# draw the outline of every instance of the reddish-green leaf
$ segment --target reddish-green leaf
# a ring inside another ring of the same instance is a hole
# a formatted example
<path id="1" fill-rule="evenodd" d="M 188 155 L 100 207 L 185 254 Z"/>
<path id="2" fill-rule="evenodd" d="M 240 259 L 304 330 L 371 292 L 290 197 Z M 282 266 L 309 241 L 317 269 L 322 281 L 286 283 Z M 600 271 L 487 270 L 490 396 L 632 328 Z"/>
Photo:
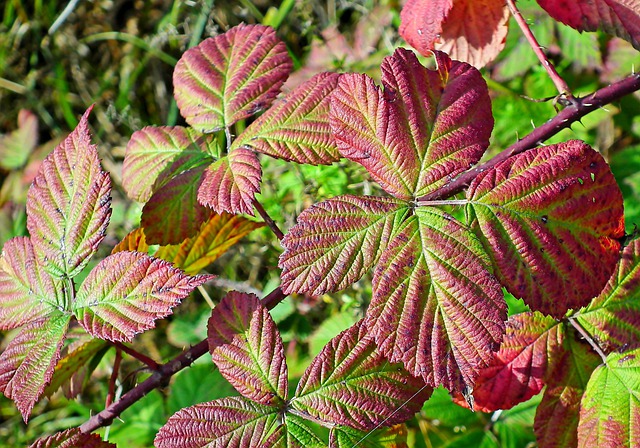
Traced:
<path id="1" fill-rule="evenodd" d="M 151 198 L 145 205 L 142 212 L 141 223 L 147 240 L 152 244 L 177 244 L 197 233 L 201 225 L 209 218 L 211 211 L 198 202 L 198 190 L 202 184 L 203 174 L 207 168 L 204 164 L 183 172 L 170 180 L 153 194 Z"/>
<path id="2" fill-rule="evenodd" d="M 244 148 L 237 148 L 229 153 L 227 157 L 222 158 L 208 168 L 204 173 L 204 178 L 198 192 L 198 202 L 211 208 L 217 213 L 229 212 L 233 214 L 244 213 L 254 216 L 253 203 L 256 193 L 260 193 L 260 182 L 262 173 L 259 160 L 252 150 Z"/>
<path id="3" fill-rule="evenodd" d="M 479 160 L 489 143 L 493 120 L 487 86 L 478 70 L 465 63 L 450 60 L 444 53 L 436 52 L 437 70 L 429 70 L 421 65 L 413 52 L 399 48 L 393 55 L 384 59 L 381 67 L 384 90 L 377 88 L 372 79 L 364 75 L 349 74 L 341 76 L 331 101 L 330 121 L 341 155 L 364 166 L 385 191 L 398 198 L 407 199 L 419 197 L 435 190 Z"/>
<path id="4" fill-rule="evenodd" d="M 301 378 L 291 404 L 295 409 L 326 422 L 342 425 L 346 425 L 363 430 L 369 430 L 406 421 L 415 414 L 430 395 L 432 390 L 419 379 L 412 376 L 398 363 L 391 363 L 379 352 L 373 339 L 368 336 L 362 320 L 349 329 L 341 333 L 330 342 L 312 362 Z"/>
<path id="5" fill-rule="evenodd" d="M 424 56 L 429 56 L 432 50 L 436 49 L 447 53 L 451 58 L 465 62 L 479 68 L 494 60 L 504 47 L 508 28 L 509 12 L 504 0 L 408 0 L 401 12 L 401 24 L 399 32 L 404 39 Z"/>
<path id="6" fill-rule="evenodd" d="M 117 448 L 115 444 L 103 441 L 98 434 L 86 434 L 80 433 L 80 428 L 72 428 L 55 434 L 50 436 L 40 438 L 29 447 L 32 448 Z"/>
<path id="7" fill-rule="evenodd" d="M 614 352 L 607 356 L 606 362 L 595 369 L 588 383 L 581 402 L 580 413 L 580 421 L 578 427 L 578 447 L 595 447 L 610 448 L 626 446 L 640 446 L 640 348 L 624 353 Z"/>
<path id="8" fill-rule="evenodd" d="M 601 155 L 579 140 L 565 143 L 536 148 L 510 158 L 480 175 L 472 182 L 467 193 L 469 222 L 481 238 L 496 270 L 496 274 L 503 285 L 514 295 L 522 298 L 535 310 L 558 317 L 564 316 L 567 310 L 584 306 L 601 291 L 618 261 L 620 244 L 618 240 L 625 234 L 621 192 L 608 166 Z"/>
<path id="9" fill-rule="evenodd" d="M 401 425 L 396 425 L 390 428 L 383 428 L 372 431 L 365 432 L 345 426 L 339 426 L 332 428 L 330 435 L 329 448 L 352 448 L 356 447 L 363 448 L 408 448 L 407 439 L 407 426 L 403 424 Z"/>
<path id="10" fill-rule="evenodd" d="M 279 266 L 283 269 L 281 276 L 283 290 L 287 293 L 297 292 L 318 295 L 328 292 L 343 289 L 356 281 L 376 264 L 382 252 L 398 227 L 408 214 L 408 204 L 391 198 L 365 197 L 346 195 L 332 198 L 312 206 L 298 215 L 298 223 L 292 227 L 281 243 L 285 249 L 280 258 Z"/>
<path id="11" fill-rule="evenodd" d="M 211 136 L 205 136 L 190 128 L 178 127 L 156 127 L 151 126 L 135 131 L 127 145 L 122 171 L 123 185 L 129 197 L 140 202 L 145 202 L 149 200 L 152 194 L 168 182 L 172 177 L 201 165 L 212 163 L 217 152 L 217 141 Z"/>
<path id="12" fill-rule="evenodd" d="M 161 247 L 155 254 L 156 257 L 169 261 L 189 275 L 195 275 L 222 255 L 242 238 L 265 224 L 253 221 L 240 216 L 224 213 L 219 215 L 214 213 L 202 226 L 197 234 L 191 238 L 189 238 L 179 245 Z"/>
<path id="13" fill-rule="evenodd" d="M 185 448 L 214 447 L 227 448 L 266 447 L 263 443 L 279 425 L 279 409 L 253 402 L 243 397 L 228 397 L 182 409 L 173 415 L 161 429 L 155 437 L 154 444 L 157 448 L 173 448 L 178 447 Z"/>
<path id="14" fill-rule="evenodd" d="M 268 155 L 296 162 L 315 165 L 320 164 L 329 164 L 340 159 L 337 147 L 330 129 L 329 118 L 330 95 L 336 86 L 340 75 L 336 73 L 322 73 L 315 76 L 294 90 L 284 99 L 278 102 L 247 128 L 233 143 L 231 149 L 247 146 Z"/>
<path id="15" fill-rule="evenodd" d="M 42 318 L 57 310 L 65 307 L 62 284 L 57 280 L 52 279 L 36 260 L 31 241 L 25 237 L 16 237 L 5 243 L 0 258 L 0 329 L 13 329 L 25 324 Z"/>
<path id="16" fill-rule="evenodd" d="M 44 161 L 28 192 L 27 209 L 27 225 L 36 254 L 47 271 L 57 277 L 73 277 L 84 267 L 104 237 L 111 213 L 110 202 L 111 185 L 108 173 L 102 171 L 99 161 L 96 146 L 91 144 L 87 121 L 91 107 L 82 117 L 78 126 Z"/>
<path id="17" fill-rule="evenodd" d="M 209 274 L 192 277 L 186 275 L 168 262 L 150 257 L 145 254 L 134 252 L 118 252 L 102 260 L 89 274 L 77 293 L 74 312 L 80 324 L 93 336 L 113 341 L 129 341 L 136 334 L 154 327 L 156 319 L 169 315 L 174 307 L 195 288 L 210 279 Z"/>
<path id="18" fill-rule="evenodd" d="M 292 68 L 292 63 L 284 43 L 279 40 L 272 28 L 260 25 L 239 25 L 220 35 L 207 39 L 195 47 L 185 52 L 176 65 L 173 75 L 174 95 L 182 115 L 190 125 L 202 132 L 211 132 L 227 127 L 268 107 L 276 97 Z"/>
<path id="19" fill-rule="evenodd" d="M 20 110 L 18 114 L 18 129 L 6 135 L 0 135 L 0 167 L 6 170 L 14 170 L 23 167 L 27 162 L 30 155 L 37 145 L 38 137 L 38 117 L 30 111 L 26 110 Z"/>
<path id="20" fill-rule="evenodd" d="M 449 390 L 470 390 L 482 368 L 488 365 L 499 346 L 505 329 L 506 307 L 499 284 L 490 272 L 488 259 L 476 237 L 448 214 L 432 207 L 417 207 L 414 215 L 405 222 L 382 256 L 373 276 L 373 297 L 367 313 L 367 325 L 384 355 L 394 362 L 401 362 L 412 374 L 422 376 L 430 386 L 444 385 Z"/>
<path id="21" fill-rule="evenodd" d="M 0 392 L 14 401 L 25 422 L 27 421 L 33 407 L 50 381 L 57 363 L 71 316 L 58 312 L 50 316 L 31 322 L 22 328 L 18 334 L 9 344 L 0 356 Z"/>
<path id="22" fill-rule="evenodd" d="M 636 0 L 566 0 L 561 2 L 549 0 L 537 0 L 541 7 L 547 11 L 553 18 L 580 31 L 595 31 L 599 29 L 629 41 L 635 48 L 640 50 L 640 1 Z"/>
<path id="23" fill-rule="evenodd" d="M 287 370 L 282 340 L 273 320 L 268 311 L 260 302 L 256 295 L 232 291 L 226 295 L 213 311 L 208 323 L 208 339 L 210 353 L 220 372 L 241 394 L 251 400 L 267 405 L 281 405 L 287 398 Z"/>
<path id="24" fill-rule="evenodd" d="M 112 254 L 119 252 L 126 251 L 133 251 L 147 253 L 149 249 L 143 229 L 139 227 L 133 230 L 127 234 L 123 240 L 116 245 L 112 250 Z"/>

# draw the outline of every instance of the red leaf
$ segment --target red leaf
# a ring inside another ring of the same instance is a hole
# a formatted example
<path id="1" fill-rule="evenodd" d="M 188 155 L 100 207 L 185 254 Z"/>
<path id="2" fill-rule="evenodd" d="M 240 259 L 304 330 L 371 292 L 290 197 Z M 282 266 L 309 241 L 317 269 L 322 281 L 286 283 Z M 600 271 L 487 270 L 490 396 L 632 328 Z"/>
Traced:
<path id="1" fill-rule="evenodd" d="M 259 160 L 253 151 L 245 148 L 237 148 L 229 153 L 226 157 L 219 160 L 208 168 L 204 173 L 204 178 L 198 192 L 198 201 L 202 204 L 211 208 L 217 213 L 229 212 L 233 214 L 244 213 L 254 216 L 253 203 L 256 193 L 260 193 L 260 182 L 262 173 Z"/>
<path id="2" fill-rule="evenodd" d="M 401 12 L 401 24 L 399 32 L 404 39 L 424 56 L 429 56 L 432 50 L 436 49 L 446 52 L 454 59 L 466 62 L 479 68 L 494 60 L 504 47 L 508 28 L 509 11 L 503 0 L 408 0 Z"/>
<path id="3" fill-rule="evenodd" d="M 30 448 L 116 448 L 116 445 L 108 442 L 102 441 L 101 437 L 97 434 L 86 434 L 80 433 L 80 428 L 75 428 L 56 433 L 53 435 L 40 438 L 31 445 Z"/>

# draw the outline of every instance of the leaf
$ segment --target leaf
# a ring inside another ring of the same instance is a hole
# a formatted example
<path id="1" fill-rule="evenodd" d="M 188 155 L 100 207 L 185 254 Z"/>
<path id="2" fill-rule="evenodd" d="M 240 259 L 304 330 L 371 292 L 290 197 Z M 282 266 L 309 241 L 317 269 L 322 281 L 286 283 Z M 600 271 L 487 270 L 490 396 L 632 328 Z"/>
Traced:
<path id="1" fill-rule="evenodd" d="M 621 193 L 609 168 L 601 155 L 582 142 L 574 141 L 536 148 L 510 158 L 479 175 L 471 184 L 467 192 L 468 204 L 467 209 L 468 219 L 473 229 L 479 236 L 492 260 L 498 279 L 516 298 L 523 298 L 532 309 L 560 318 L 569 310 L 584 306 L 601 291 L 612 272 L 619 257 L 620 239 L 624 234 L 624 222 Z"/>
<path id="2" fill-rule="evenodd" d="M 384 59 L 381 67 L 384 90 L 377 88 L 372 79 L 364 75 L 349 74 L 341 76 L 337 87 L 332 96 L 330 116 L 331 126 L 341 155 L 364 166 L 385 191 L 401 200 L 415 198 L 434 191 L 477 162 L 488 145 L 493 123 L 490 100 L 486 84 L 478 71 L 467 64 L 451 60 L 443 53 L 435 53 L 438 70 L 430 70 L 422 66 L 413 52 L 398 48 L 393 55 Z"/>
<path id="3" fill-rule="evenodd" d="M 537 0 L 539 5 L 555 19 L 579 31 L 594 31 L 600 29 L 608 33 L 622 38 L 630 42 L 635 48 L 640 50 L 640 28 L 638 24 L 640 20 L 640 1 L 636 0 L 571 0 L 560 3 L 549 0 Z"/>
<path id="4" fill-rule="evenodd" d="M 607 356 L 606 362 L 595 369 L 588 383 L 581 402 L 580 413 L 580 422 L 578 426 L 578 447 L 607 447 L 638 446 L 640 442 L 640 435 L 638 431 L 640 424 L 640 348 L 623 353 L 614 352 Z"/>
<path id="5" fill-rule="evenodd" d="M 326 447 L 326 443 L 321 440 L 307 425 L 308 420 L 304 419 L 289 412 L 285 414 L 284 418 L 285 418 L 288 447 L 311 448 L 322 448 Z"/>
<path id="6" fill-rule="evenodd" d="M 149 247 L 146 241 L 146 237 L 142 228 L 138 227 L 130 232 L 124 237 L 122 241 L 117 244 L 112 250 L 111 254 L 124 251 L 133 251 L 145 253 L 149 252 Z"/>
<path id="7" fill-rule="evenodd" d="M 0 391 L 8 398 L 14 401 L 23 418 L 26 423 L 35 404 L 51 379 L 58 360 L 70 319 L 70 315 L 58 312 L 50 316 L 28 323 L 9 344 L 0 356 Z"/>
<path id="8" fill-rule="evenodd" d="M 408 448 L 407 439 L 407 428 L 404 424 L 395 426 L 388 428 L 381 428 L 373 431 L 365 432 L 345 426 L 338 426 L 333 428 L 330 433 L 330 437 L 329 448 L 351 448 L 355 447 L 364 448 Z"/>
<path id="9" fill-rule="evenodd" d="M 116 448 L 115 444 L 103 441 L 98 434 L 85 434 L 81 433 L 79 428 L 73 428 L 48 436 L 39 438 L 29 448 Z"/>
<path id="10" fill-rule="evenodd" d="M 44 161 L 28 192 L 27 209 L 27 226 L 36 255 L 47 271 L 55 277 L 73 277 L 81 271 L 95 252 L 105 235 L 111 213 L 110 202 L 111 183 L 108 173 L 102 171 L 99 161 L 96 146 L 91 144 L 88 124 L 89 108 L 85 113 L 76 128 Z"/>
<path id="11" fill-rule="evenodd" d="M 298 216 L 297 224 L 290 229 L 281 242 L 285 250 L 280 257 L 279 265 L 283 270 L 281 275 L 283 291 L 288 294 L 293 292 L 317 295 L 346 288 L 357 280 L 376 264 L 381 254 L 397 228 L 407 215 L 409 210 L 407 203 L 389 198 L 346 195 L 332 198 L 313 205 Z"/>
<path id="12" fill-rule="evenodd" d="M 242 238 L 258 228 L 263 227 L 264 223 L 255 222 L 240 216 L 224 213 L 220 214 L 212 214 L 208 220 L 202 225 L 198 233 L 181 244 L 172 246 L 163 246 L 156 252 L 155 256 L 171 262 L 177 267 L 183 270 L 189 275 L 195 275 L 217 259 Z"/>
<path id="13" fill-rule="evenodd" d="M 247 146 L 270 156 L 300 163 L 316 165 L 321 164 L 330 164 L 341 159 L 330 128 L 329 117 L 330 95 L 337 85 L 339 74 L 326 72 L 317 75 L 300 86 L 278 102 L 255 121 L 233 142 L 231 149 Z"/>
<path id="14" fill-rule="evenodd" d="M 261 447 L 262 443 L 278 425 L 279 413 L 278 408 L 263 405 L 249 400 L 243 397 L 228 397 L 183 409 L 173 415 L 161 429 L 155 437 L 154 444 L 157 448 L 172 448 L 178 446 L 184 448 L 209 447 L 226 447 L 230 448 Z"/>
<path id="15" fill-rule="evenodd" d="M 175 176 L 199 166 L 209 164 L 214 161 L 213 155 L 217 154 L 217 142 L 213 136 L 205 136 L 192 129 L 178 126 L 172 127 L 163 127 L 147 126 L 133 134 L 127 145 L 122 170 L 122 183 L 129 197 L 140 202 L 145 202 L 149 200 L 154 192 L 159 189 Z"/>
<path id="16" fill-rule="evenodd" d="M 504 47 L 508 28 L 509 11 L 504 1 L 493 0 L 408 0 L 401 12 L 400 35 L 424 56 L 429 56 L 432 50 L 436 49 L 448 53 L 451 58 L 465 62 L 479 68 L 494 60 Z"/>
<path id="17" fill-rule="evenodd" d="M 16 328 L 28 323 L 41 319 L 64 307 L 64 298 L 62 286 L 58 280 L 52 279 L 36 260 L 31 241 L 26 237 L 15 237 L 4 244 L 0 258 L 0 329 L 6 330 Z"/>
<path id="18" fill-rule="evenodd" d="M 621 258 L 609 281 L 599 296 L 592 300 L 586 308 L 577 315 L 576 319 L 585 330 L 597 340 L 599 346 L 609 352 L 630 345 L 637 347 L 640 342 L 640 239 L 636 239 L 623 249 Z"/>
<path id="19" fill-rule="evenodd" d="M 189 277 L 166 261 L 156 259 L 145 254 L 134 252 L 119 252 L 103 259 L 89 274 L 78 291 L 73 311 L 82 327 L 93 336 L 112 341 L 130 341 L 134 335 L 155 326 L 155 320 L 169 315 L 174 307 L 195 288 L 210 279 L 209 275 Z"/>
<path id="20" fill-rule="evenodd" d="M 293 67 L 285 45 L 277 37 L 274 29 L 266 26 L 241 24 L 218 36 L 207 39 L 184 53 L 176 65 L 173 75 L 174 95 L 181 114 L 191 126 L 201 132 L 213 132 L 229 126 L 270 106 Z"/>
<path id="21" fill-rule="evenodd" d="M 254 294 L 250 294 L 231 291 L 221 301 L 213 311 L 208 323 L 208 334 L 209 350 L 215 363 L 223 376 L 244 396 L 249 399 L 265 405 L 281 405 L 287 400 L 287 369 L 282 341 L 279 333 L 268 311 Z"/>
<path id="22" fill-rule="evenodd" d="M 18 129 L 8 134 L 0 136 L 0 167 L 6 170 L 15 170 L 24 166 L 27 162 L 30 155 L 36 147 L 38 139 L 38 117 L 32 112 L 24 109 L 19 111 L 18 116 Z"/>
<path id="23" fill-rule="evenodd" d="M 142 211 L 141 223 L 147 240 L 153 244 L 177 244 L 197 233 L 200 227 L 211 215 L 211 210 L 201 205 L 198 201 L 198 190 L 202 183 L 203 174 L 208 167 L 202 165 L 184 172 L 173 178 L 155 192 L 145 205 Z"/>
<path id="24" fill-rule="evenodd" d="M 367 336 L 367 331 L 361 320 L 349 329 L 341 333 L 330 342 L 312 362 L 300 379 L 295 396 L 290 403 L 296 410 L 323 421 L 339 425 L 347 425 L 365 431 L 404 422 L 413 416 L 431 394 L 431 388 L 425 386 L 421 380 L 412 376 L 398 363 L 390 363 L 377 349 L 373 339 Z"/>
<path id="25" fill-rule="evenodd" d="M 412 375 L 421 376 L 430 386 L 442 385 L 448 389 L 461 391 L 471 389 L 482 368 L 488 365 L 499 345 L 505 330 L 506 306 L 499 284 L 490 273 L 488 259 L 476 237 L 448 214 L 433 207 L 417 207 L 413 216 L 406 220 L 383 254 L 374 273 L 372 285 L 373 297 L 366 315 L 366 324 L 383 354 L 393 362 L 401 362 Z"/>
<path id="26" fill-rule="evenodd" d="M 220 159 L 205 171 L 203 180 L 198 192 L 198 200 L 200 204 L 211 208 L 217 213 L 229 212 L 233 214 L 244 213 L 254 216 L 253 203 L 255 199 L 255 194 L 260 192 L 260 182 L 262 174 L 259 160 L 253 151 L 245 148 L 239 148 L 230 152 L 227 157 Z"/>
<path id="27" fill-rule="evenodd" d="M 563 326 L 553 318 L 530 312 L 509 317 L 506 326 L 506 333 L 500 348 L 488 366 L 482 369 L 473 389 L 474 411 L 491 412 L 501 409 L 506 410 L 529 399 L 540 392 L 544 386 L 544 380 L 554 367 L 556 361 L 562 354 Z M 454 401 L 463 406 L 467 405 L 466 401 L 459 393 Z"/>

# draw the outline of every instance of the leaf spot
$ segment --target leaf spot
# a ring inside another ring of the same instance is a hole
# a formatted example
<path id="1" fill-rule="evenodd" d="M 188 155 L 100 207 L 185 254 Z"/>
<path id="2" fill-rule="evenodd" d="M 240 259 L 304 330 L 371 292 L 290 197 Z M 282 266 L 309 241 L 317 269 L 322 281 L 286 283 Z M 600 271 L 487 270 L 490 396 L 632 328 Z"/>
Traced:
<path id="1" fill-rule="evenodd" d="M 547 215 L 543 215 L 541 218 L 541 219 L 543 223 L 547 223 L 548 221 L 548 217 Z"/>

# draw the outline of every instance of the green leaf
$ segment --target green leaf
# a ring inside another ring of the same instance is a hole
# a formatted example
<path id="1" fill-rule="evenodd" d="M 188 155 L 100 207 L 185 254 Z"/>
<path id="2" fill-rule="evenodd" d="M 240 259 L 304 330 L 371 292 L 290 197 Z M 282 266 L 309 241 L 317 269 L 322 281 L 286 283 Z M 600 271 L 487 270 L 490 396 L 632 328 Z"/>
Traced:
<path id="1" fill-rule="evenodd" d="M 532 309 L 560 318 L 569 310 L 584 306 L 601 291 L 618 261 L 620 244 L 618 240 L 624 235 L 624 222 L 621 193 L 609 168 L 601 155 L 581 141 L 571 141 L 566 143 L 536 148 L 510 158 L 476 177 L 466 193 L 469 203 L 467 207 L 468 219 L 473 229 L 479 236 L 489 254 L 499 280 L 513 295 L 524 300 Z"/>
<path id="2" fill-rule="evenodd" d="M 46 270 L 55 277 L 73 277 L 81 271 L 95 252 L 105 235 L 111 213 L 110 202 L 111 185 L 109 175 L 101 170 L 96 146 L 91 144 L 87 121 L 91 108 L 86 111 L 75 130 L 45 159 L 28 192 L 27 209 L 27 225 L 36 254 Z"/>
<path id="3" fill-rule="evenodd" d="M 408 448 L 407 441 L 407 427 L 403 424 L 399 424 L 390 428 L 382 428 L 367 432 L 344 426 L 339 426 L 335 427 L 331 430 L 329 447 L 334 448 L 351 448 L 355 447 L 364 448 Z"/>
<path id="4" fill-rule="evenodd" d="M 357 320 L 352 311 L 345 311 L 328 317 L 322 322 L 309 338 L 309 354 L 315 357 L 327 343 L 341 332 L 347 329 L 356 323 Z"/>
<path id="5" fill-rule="evenodd" d="M 281 242 L 285 250 L 280 259 L 279 265 L 283 270 L 281 275 L 283 290 L 289 294 L 293 292 L 320 295 L 326 292 L 343 289 L 356 281 L 376 264 L 382 252 L 409 211 L 408 203 L 390 198 L 345 195 L 333 198 L 313 205 L 298 216 L 298 222 L 288 233 Z"/>
<path id="6" fill-rule="evenodd" d="M 306 425 L 308 421 L 296 415 L 289 413 L 285 413 L 285 421 L 287 433 L 287 447 L 292 448 L 323 448 L 327 445 Z"/>
<path id="7" fill-rule="evenodd" d="M 197 363 L 175 375 L 169 390 L 169 395 L 167 401 L 167 410 L 172 414 L 193 404 L 194 398 L 204 401 L 209 401 L 230 396 L 237 395 L 235 390 L 224 378 L 216 368 L 208 362 L 206 363 Z"/>
<path id="8" fill-rule="evenodd" d="M 413 216 L 406 220 L 382 256 L 373 276 L 373 297 L 366 315 L 367 325 L 383 353 L 393 362 L 401 362 L 413 375 L 420 376 L 431 386 L 444 385 L 447 389 L 462 391 L 472 387 L 481 369 L 489 364 L 502 339 L 505 330 L 506 306 L 500 286 L 489 270 L 489 262 L 478 239 L 450 215 L 433 207 L 417 207 Z"/>
<path id="9" fill-rule="evenodd" d="M 329 116 L 330 94 L 336 86 L 339 77 L 338 73 L 320 73 L 298 87 L 284 99 L 278 102 L 254 122 L 232 143 L 231 150 L 244 146 L 248 146 L 267 155 L 304 164 L 330 164 L 340 159 L 337 147 L 330 129 Z"/>
<path id="10" fill-rule="evenodd" d="M 15 170 L 24 166 L 27 162 L 30 155 L 36 147 L 38 139 L 38 120 L 36 115 L 27 110 L 20 110 L 18 114 L 18 129 L 8 134 L 0 136 L 0 167 L 6 170 Z"/>
<path id="11" fill-rule="evenodd" d="M 260 25 L 247 25 L 241 24 L 218 36 L 207 39 L 184 53 L 176 65 L 173 75 L 174 95 L 181 114 L 191 126 L 201 132 L 213 132 L 229 126 L 268 107 L 276 97 L 292 68 L 292 63 L 284 43 L 279 40 L 272 28 Z"/>

